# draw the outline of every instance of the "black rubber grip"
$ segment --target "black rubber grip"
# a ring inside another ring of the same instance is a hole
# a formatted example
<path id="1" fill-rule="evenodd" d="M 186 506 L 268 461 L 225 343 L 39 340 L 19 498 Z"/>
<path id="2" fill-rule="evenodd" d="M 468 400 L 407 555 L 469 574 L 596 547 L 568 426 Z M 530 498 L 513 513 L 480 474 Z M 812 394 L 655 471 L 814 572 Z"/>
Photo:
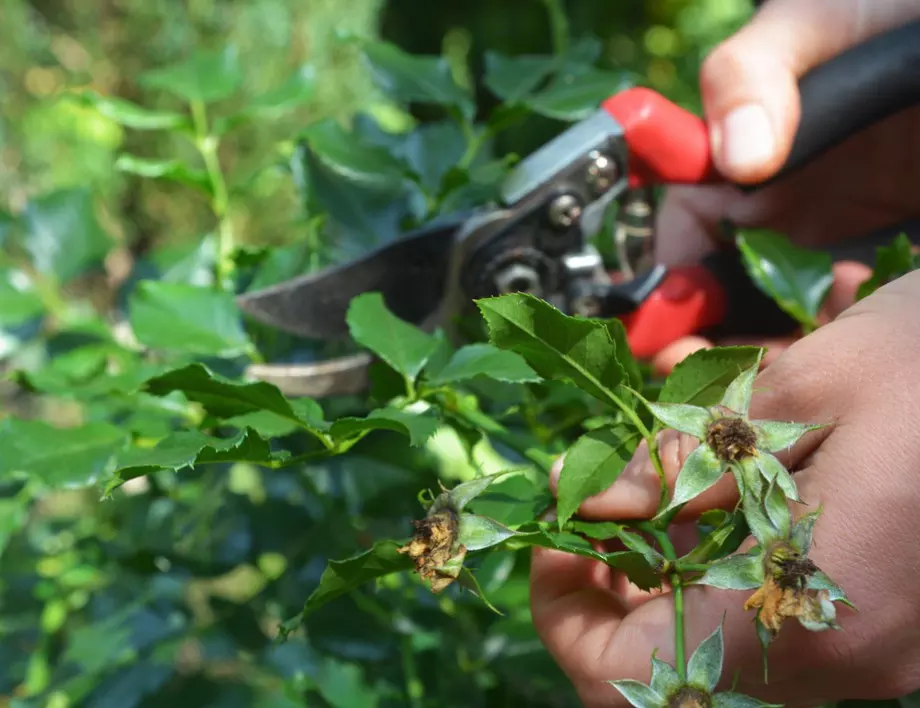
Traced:
<path id="1" fill-rule="evenodd" d="M 920 19 L 874 37 L 846 51 L 809 72 L 800 80 L 801 118 L 789 158 L 775 176 L 761 184 L 741 186 L 742 191 L 751 192 L 784 177 L 864 129 L 920 102 Z M 855 164 L 852 170 L 857 174 L 862 166 Z"/>
<path id="2" fill-rule="evenodd" d="M 714 339 L 729 337 L 780 337 L 790 335 L 798 329 L 798 323 L 785 312 L 751 280 L 744 267 L 739 252 L 733 248 L 715 253 L 704 259 L 703 263 L 716 277 L 724 289 L 727 311 L 722 323 L 717 327 L 701 334 Z M 889 246 L 899 234 L 903 233 L 916 245 L 920 246 L 920 218 L 879 230 L 867 236 L 849 240 L 827 250 L 834 262 L 855 261 L 874 267 L 876 258 L 876 249 L 881 246 Z"/>

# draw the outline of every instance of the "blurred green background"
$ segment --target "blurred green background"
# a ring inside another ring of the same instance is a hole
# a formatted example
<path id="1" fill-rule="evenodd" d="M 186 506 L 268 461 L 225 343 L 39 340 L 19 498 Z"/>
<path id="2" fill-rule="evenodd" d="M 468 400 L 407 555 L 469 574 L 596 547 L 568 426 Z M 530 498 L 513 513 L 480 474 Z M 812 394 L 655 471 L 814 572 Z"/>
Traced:
<path id="1" fill-rule="evenodd" d="M 501 618 L 459 594 L 431 597 L 403 578 L 335 602 L 285 645 L 273 642 L 277 623 L 295 613 L 320 576 L 326 558 L 354 553 L 356 539 L 382 528 L 398 534 L 417 511 L 414 493 L 434 478 L 412 476 L 413 453 L 394 459 L 390 448 L 365 450 L 300 472 L 261 477 L 243 467 L 188 475 L 180 489 L 135 491 L 101 504 L 93 491 L 50 495 L 28 509 L 0 498 L 0 706 L 121 708 L 167 706 L 364 708 L 374 706 L 578 706 L 577 700 L 540 645 L 528 620 L 526 557 L 494 555 L 481 572 L 502 588 L 491 600 L 505 612 Z M 74 98 L 85 88 L 153 108 L 178 109 L 173 99 L 138 82 L 141 73 L 182 60 L 194 50 L 235 45 L 245 74 L 243 89 L 221 111 L 282 82 L 299 66 L 313 78 L 313 95 L 297 109 L 249 123 L 223 140 L 219 156 L 231 190 L 229 218 L 239 243 L 256 245 L 300 243 L 307 235 L 295 184 L 286 168 L 294 137 L 308 125 L 328 117 L 348 124 L 358 112 L 372 116 L 383 130 L 402 130 L 411 119 L 379 93 L 351 36 L 386 38 L 412 53 L 445 54 L 470 68 L 459 80 L 479 84 L 487 51 L 543 55 L 590 36 L 600 44 L 600 66 L 637 74 L 643 83 L 698 111 L 696 72 L 705 54 L 751 15 L 748 0 L 515 0 L 438 3 L 408 0 L 0 0 L 0 240 L 4 234 L 2 212 L 19 213 L 31 198 L 67 187 L 91 187 L 103 225 L 121 244 L 105 261 L 108 278 L 124 277 L 123 260 L 192 246 L 215 222 L 206 199 L 181 185 L 139 178 L 114 168 L 119 153 L 199 159 L 187 142 L 163 132 L 127 131 Z M 563 128 L 564 123 L 535 115 L 499 139 L 495 154 L 524 153 Z M 43 403 L 0 387 L 5 413 Z M 39 412 L 48 419 L 67 419 L 69 410 L 57 398 Z M 455 463 L 449 439 L 439 452 L 444 469 Z M 496 100 L 482 89 L 476 95 L 484 115 Z"/>

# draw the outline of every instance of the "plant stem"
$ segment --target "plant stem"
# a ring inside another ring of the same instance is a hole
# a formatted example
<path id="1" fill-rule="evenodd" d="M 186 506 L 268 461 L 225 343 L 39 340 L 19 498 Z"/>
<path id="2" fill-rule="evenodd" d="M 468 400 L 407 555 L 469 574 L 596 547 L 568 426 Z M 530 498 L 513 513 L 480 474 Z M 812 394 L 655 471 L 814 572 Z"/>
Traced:
<path id="1" fill-rule="evenodd" d="M 675 658 L 676 668 L 679 678 L 685 682 L 687 677 L 684 620 L 684 607 L 683 584 L 681 576 L 675 572 L 671 577 L 674 599 L 675 629 Z"/>
<path id="2" fill-rule="evenodd" d="M 205 103 L 199 101 L 192 101 L 191 107 L 195 136 L 195 144 L 203 160 L 212 191 L 211 205 L 212 211 L 217 219 L 218 253 L 216 268 L 216 284 L 219 289 L 227 288 L 233 270 L 232 256 L 234 247 L 234 237 L 231 224 L 227 216 L 229 201 L 229 192 L 221 169 L 218 155 L 219 139 L 210 133 Z"/>
<path id="3" fill-rule="evenodd" d="M 675 643 L 675 667 L 681 681 L 686 682 L 687 678 L 685 631 L 684 620 L 684 596 L 683 579 L 676 565 L 677 557 L 675 549 L 666 531 L 655 529 L 651 527 L 646 527 L 661 546 L 662 552 L 674 569 L 669 578 L 671 583 L 674 601 L 675 627 L 674 631 Z"/>
<path id="4" fill-rule="evenodd" d="M 553 52 L 558 58 L 566 53 L 568 49 L 569 29 L 567 16 L 560 0 L 542 0 L 547 10 L 549 17 L 553 48 Z"/>
<path id="5" fill-rule="evenodd" d="M 640 432 L 647 443 L 648 453 L 660 482 L 661 486 L 661 500 L 659 504 L 659 513 L 667 505 L 667 487 L 665 475 L 658 451 L 657 436 L 642 421 L 634 409 L 629 406 L 611 390 L 608 394 L 611 400 L 635 426 Z"/>

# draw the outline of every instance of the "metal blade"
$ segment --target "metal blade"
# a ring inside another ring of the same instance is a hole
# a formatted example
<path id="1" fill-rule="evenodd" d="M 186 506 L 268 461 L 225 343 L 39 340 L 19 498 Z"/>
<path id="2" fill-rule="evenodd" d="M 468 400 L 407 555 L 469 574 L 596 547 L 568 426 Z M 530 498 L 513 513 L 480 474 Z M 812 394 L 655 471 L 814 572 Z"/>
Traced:
<path id="1" fill-rule="evenodd" d="M 355 355 L 319 362 L 304 364 L 251 364 L 247 370 L 247 377 L 273 384 L 284 394 L 291 397 L 325 398 L 330 396 L 355 395 L 363 393 L 369 385 L 368 368 L 373 360 L 369 354 L 360 353 Z"/>
<path id="2" fill-rule="evenodd" d="M 259 321 L 295 335 L 324 340 L 342 338 L 349 334 L 345 316 L 352 299 L 365 292 L 377 291 L 381 293 L 389 309 L 397 316 L 418 326 L 436 312 L 445 293 L 450 257 L 455 235 L 470 215 L 463 213 L 430 224 L 356 261 L 292 279 L 264 289 L 239 296 L 238 303 L 241 309 Z"/>

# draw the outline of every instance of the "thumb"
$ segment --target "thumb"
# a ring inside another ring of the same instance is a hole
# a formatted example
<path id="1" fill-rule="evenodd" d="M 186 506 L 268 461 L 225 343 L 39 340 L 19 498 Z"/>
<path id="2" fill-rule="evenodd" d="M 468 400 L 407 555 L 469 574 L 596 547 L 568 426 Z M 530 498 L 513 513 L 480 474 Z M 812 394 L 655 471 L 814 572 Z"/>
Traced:
<path id="1" fill-rule="evenodd" d="M 836 400 L 832 386 L 833 378 L 819 374 L 826 365 L 825 333 L 827 329 L 823 328 L 794 343 L 758 375 L 754 383 L 754 391 L 749 416 L 752 420 L 776 420 L 803 423 L 825 423 L 833 418 L 832 401 Z M 647 444 L 643 441 L 615 483 L 600 493 L 585 500 L 577 512 L 585 520 L 648 519 L 656 514 L 661 488 L 658 474 L 650 459 Z M 689 456 L 700 444 L 696 439 L 673 430 L 666 430 L 658 436 L 658 447 L 667 485 L 672 495 L 679 472 Z M 716 484 L 686 504 L 677 517 L 678 521 L 691 519 L 710 509 L 730 509 L 739 501 L 734 475 L 724 474 Z M 828 428 L 807 433 L 794 447 L 776 454 L 791 472 L 815 450 L 827 434 Z M 555 492 L 563 462 L 558 461 L 551 475 L 551 483 Z"/>
<path id="2" fill-rule="evenodd" d="M 860 0 L 768 0 L 749 23 L 713 51 L 701 66 L 700 85 L 715 166 L 727 179 L 741 183 L 760 182 L 776 173 L 788 157 L 800 117 L 798 80 L 811 69 L 874 35 L 920 16 L 920 4 L 913 0 L 887 0 L 883 2 Z"/>

